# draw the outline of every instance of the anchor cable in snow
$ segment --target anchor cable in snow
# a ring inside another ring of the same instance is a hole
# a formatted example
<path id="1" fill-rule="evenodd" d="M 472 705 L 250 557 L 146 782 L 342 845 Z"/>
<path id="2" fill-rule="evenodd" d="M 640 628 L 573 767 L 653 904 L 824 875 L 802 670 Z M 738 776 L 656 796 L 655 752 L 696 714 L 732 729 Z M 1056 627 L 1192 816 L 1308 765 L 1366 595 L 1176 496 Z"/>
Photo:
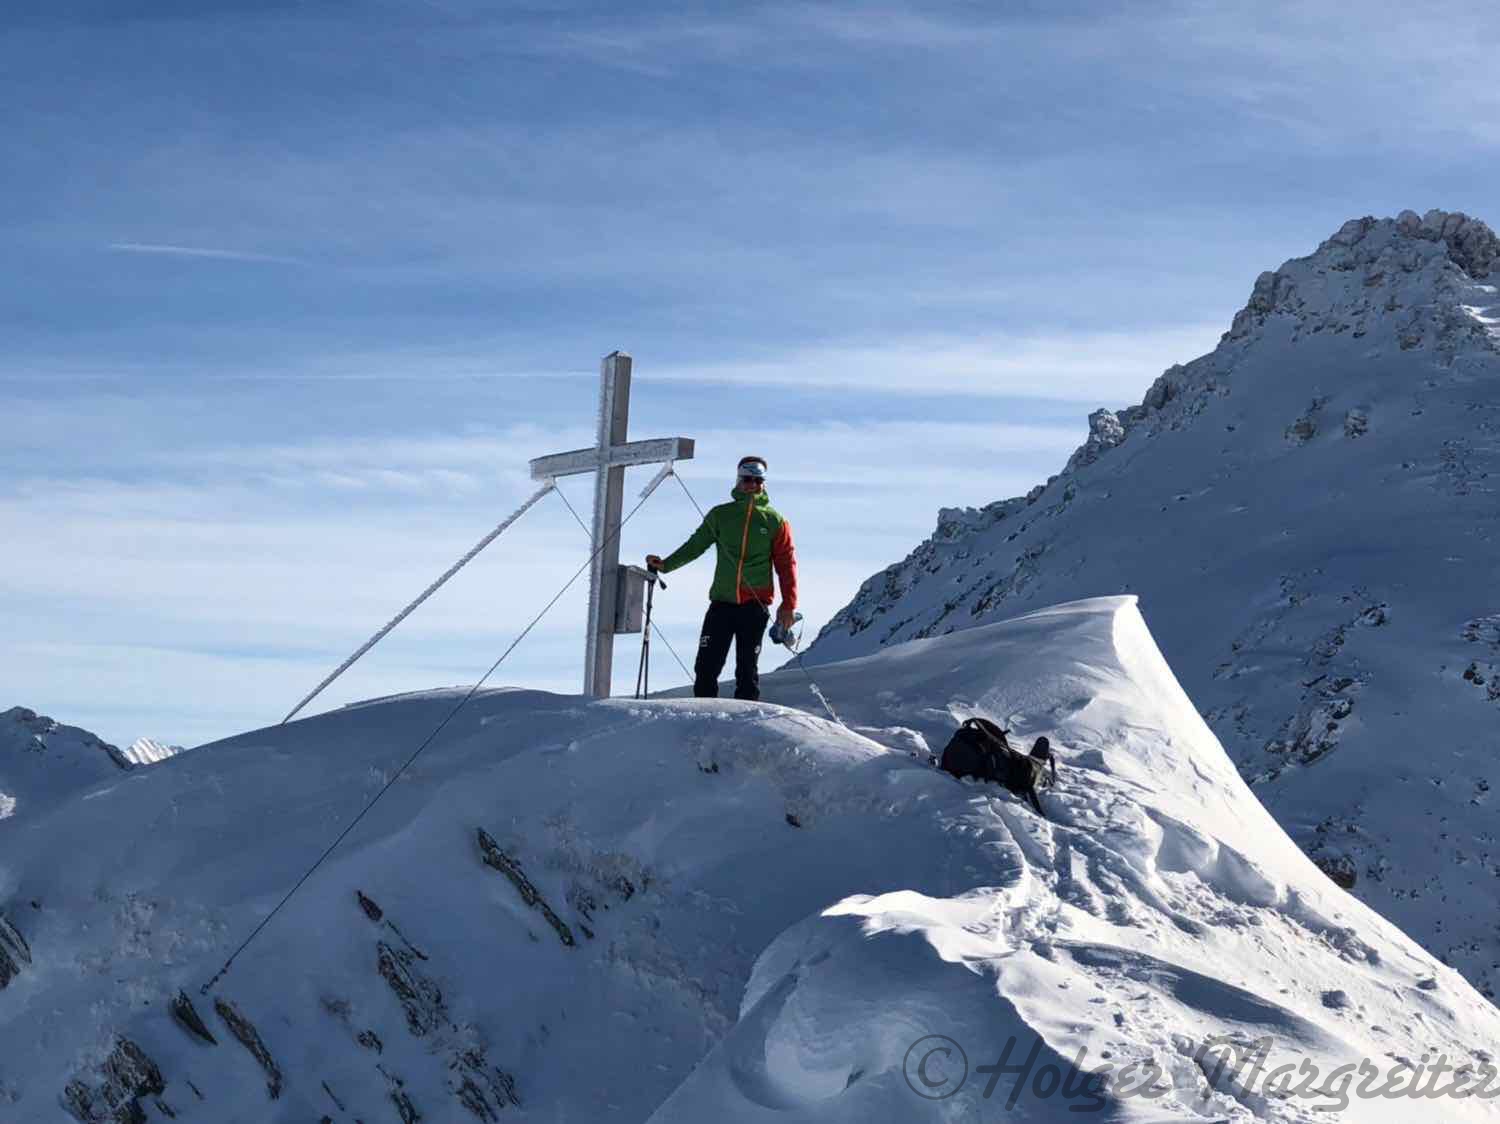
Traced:
<path id="1" fill-rule="evenodd" d="M 200 989 L 200 994 L 207 995 L 214 985 L 228 973 L 233 963 L 257 937 L 370 811 L 472 698 L 509 655 L 560 599 L 639 510 L 649 496 L 648 492 L 624 518 L 617 529 L 605 538 L 583 564 L 511 643 L 500 656 L 412 753 L 396 772 L 333 841 L 269 913 L 230 956 L 219 971 Z M 528 501 L 527 508 L 548 491 L 554 491 L 567 502 L 553 480 Z"/>
<path id="2" fill-rule="evenodd" d="M 801 653 L 793 649 L 794 661 L 807 679 L 811 691 L 818 699 L 831 718 L 835 723 L 848 729 L 847 726 L 834 710 L 822 691 L 813 679 L 803 663 Z"/>

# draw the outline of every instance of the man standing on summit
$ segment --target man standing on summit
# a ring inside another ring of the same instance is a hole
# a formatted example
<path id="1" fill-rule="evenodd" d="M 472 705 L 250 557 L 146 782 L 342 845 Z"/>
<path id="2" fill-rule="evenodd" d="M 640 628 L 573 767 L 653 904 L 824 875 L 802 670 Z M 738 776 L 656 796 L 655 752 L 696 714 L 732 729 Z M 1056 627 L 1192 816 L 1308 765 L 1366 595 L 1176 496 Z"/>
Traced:
<path id="1" fill-rule="evenodd" d="M 766 460 L 749 455 L 737 465 L 738 480 L 731 494 L 731 501 L 711 508 L 701 524 L 683 545 L 664 558 L 647 555 L 647 568 L 667 573 L 694 560 L 714 544 L 717 548 L 717 561 L 695 663 L 694 696 L 717 697 L 718 681 L 732 641 L 736 651 L 735 699 L 759 699 L 758 658 L 774 595 L 772 570 L 780 584 L 782 601 L 776 618 L 783 628 L 791 627 L 797 602 L 796 560 L 789 522 L 770 505 L 765 489 Z"/>

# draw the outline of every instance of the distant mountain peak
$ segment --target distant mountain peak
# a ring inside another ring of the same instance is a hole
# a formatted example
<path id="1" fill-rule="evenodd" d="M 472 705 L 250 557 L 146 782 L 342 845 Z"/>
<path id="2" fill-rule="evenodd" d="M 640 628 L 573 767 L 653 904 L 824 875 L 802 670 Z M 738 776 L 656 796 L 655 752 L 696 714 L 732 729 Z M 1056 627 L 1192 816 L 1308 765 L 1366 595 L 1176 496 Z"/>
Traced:
<path id="1" fill-rule="evenodd" d="M 147 765 L 161 762 L 182 752 L 184 747 L 177 745 L 164 743 L 148 737 L 142 737 L 135 740 L 124 752 L 127 759 L 136 765 Z"/>
<path id="2" fill-rule="evenodd" d="M 1407 209 L 1393 219 L 1368 216 L 1346 222 L 1311 254 L 1285 262 L 1279 269 L 1259 274 L 1248 302 L 1236 315 L 1214 351 L 1184 364 L 1173 365 L 1154 381 L 1139 404 L 1117 411 L 1101 409 L 1089 416 L 1090 434 L 1063 469 L 1064 476 L 1093 462 L 1140 427 L 1149 432 L 1184 426 L 1214 398 L 1227 396 L 1246 360 L 1260 350 L 1342 337 L 1358 351 L 1346 369 L 1358 373 L 1367 361 L 1396 352 L 1418 352 L 1443 368 L 1474 360 L 1491 364 L 1500 354 L 1500 287 L 1485 280 L 1500 270 L 1500 239 L 1486 223 L 1462 213 L 1432 209 L 1421 215 Z"/>
<path id="3" fill-rule="evenodd" d="M 120 770 L 129 770 L 136 764 L 117 747 L 80 728 L 64 725 L 51 718 L 24 707 L 17 706 L 0 713 L 0 749 L 15 749 L 43 756 L 58 754 L 71 757 L 77 755 L 79 750 L 99 752 Z"/>
<path id="4" fill-rule="evenodd" d="M 1450 352 L 1469 340 L 1493 345 L 1494 332 L 1474 310 L 1486 295 L 1493 298 L 1494 287 L 1482 284 L 1500 264 L 1500 239 L 1486 223 L 1462 213 L 1433 209 L 1421 215 L 1406 209 L 1393 219 L 1367 216 L 1349 221 L 1311 253 L 1258 276 L 1248 302 L 1236 315 L 1223 343 L 1249 338 L 1273 316 L 1290 317 L 1306 330 L 1351 331 L 1358 339 L 1385 321 L 1394 328 L 1403 351 L 1429 344 Z"/>

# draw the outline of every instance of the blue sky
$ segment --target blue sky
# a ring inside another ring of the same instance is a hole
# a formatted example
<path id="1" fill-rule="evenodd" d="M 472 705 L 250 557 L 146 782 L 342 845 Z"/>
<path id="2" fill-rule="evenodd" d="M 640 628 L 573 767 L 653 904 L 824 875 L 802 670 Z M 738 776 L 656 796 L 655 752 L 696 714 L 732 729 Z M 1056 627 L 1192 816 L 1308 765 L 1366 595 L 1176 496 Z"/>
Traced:
<path id="1" fill-rule="evenodd" d="M 1500 89 L 1491 79 L 1499 38 L 1485 4 L 1283 3 L 278 3 L 59 0 L 8 10 L 0 62 L 6 152 L 0 218 L 0 536 L 0 706 L 27 705 L 121 743 L 143 735 L 190 744 L 271 722 L 529 493 L 527 458 L 590 443 L 598 358 L 617 347 L 636 357 L 632 436 L 693 435 L 700 453 L 681 474 L 703 504 L 721 498 L 742 452 L 770 458 L 772 497 L 794 523 L 813 628 L 932 529 L 937 509 L 1017 495 L 1057 470 L 1084 435 L 1088 410 L 1136 402 L 1159 371 L 1210 350 L 1262 270 L 1309 251 L 1348 217 L 1438 206 L 1499 219 Z M 550 497 L 346 677 L 320 704 L 475 679 L 587 554 L 579 529 Z M 582 582 L 500 670 L 498 682 L 576 690 L 582 646 Z M 624 532 L 626 556 L 671 550 L 697 520 L 679 489 L 665 488 Z M 709 580 L 707 561 L 682 573 L 657 606 L 669 639 L 689 659 Z M 635 639 L 617 644 L 617 685 L 634 680 Z M 682 681 L 667 652 L 656 653 L 654 684 Z M 592 498 L 578 478 L 564 484 L 575 507 Z"/>

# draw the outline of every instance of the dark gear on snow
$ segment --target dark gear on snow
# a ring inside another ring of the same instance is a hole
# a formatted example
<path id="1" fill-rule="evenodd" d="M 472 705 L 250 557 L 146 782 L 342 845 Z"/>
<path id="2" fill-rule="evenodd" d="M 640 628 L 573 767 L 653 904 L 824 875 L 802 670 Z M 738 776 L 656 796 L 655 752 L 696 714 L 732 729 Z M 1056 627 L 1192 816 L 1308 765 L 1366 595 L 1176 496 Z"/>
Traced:
<path id="1" fill-rule="evenodd" d="M 957 777 L 970 777 L 997 783 L 1028 800 L 1040 816 L 1045 816 L 1037 792 L 1038 787 L 1057 783 L 1056 761 L 1046 737 L 1039 737 L 1027 755 L 1009 745 L 1006 731 L 987 719 L 970 718 L 965 720 L 944 749 L 939 762 L 941 768 Z"/>
<path id="2" fill-rule="evenodd" d="M 721 601 L 711 602 L 704 619 L 694 670 L 694 696 L 711 698 L 718 696 L 718 677 L 724 666 L 732 642 L 736 656 L 734 698 L 754 701 L 760 698 L 758 663 L 762 640 L 770 617 L 769 608 L 756 599 L 735 604 Z"/>
<path id="3" fill-rule="evenodd" d="M 939 760 L 940 768 L 960 778 L 970 777 L 994 782 L 999 777 L 999 761 L 1009 749 L 1005 731 L 989 720 L 981 718 L 969 718 L 964 721 L 944 749 Z"/>

